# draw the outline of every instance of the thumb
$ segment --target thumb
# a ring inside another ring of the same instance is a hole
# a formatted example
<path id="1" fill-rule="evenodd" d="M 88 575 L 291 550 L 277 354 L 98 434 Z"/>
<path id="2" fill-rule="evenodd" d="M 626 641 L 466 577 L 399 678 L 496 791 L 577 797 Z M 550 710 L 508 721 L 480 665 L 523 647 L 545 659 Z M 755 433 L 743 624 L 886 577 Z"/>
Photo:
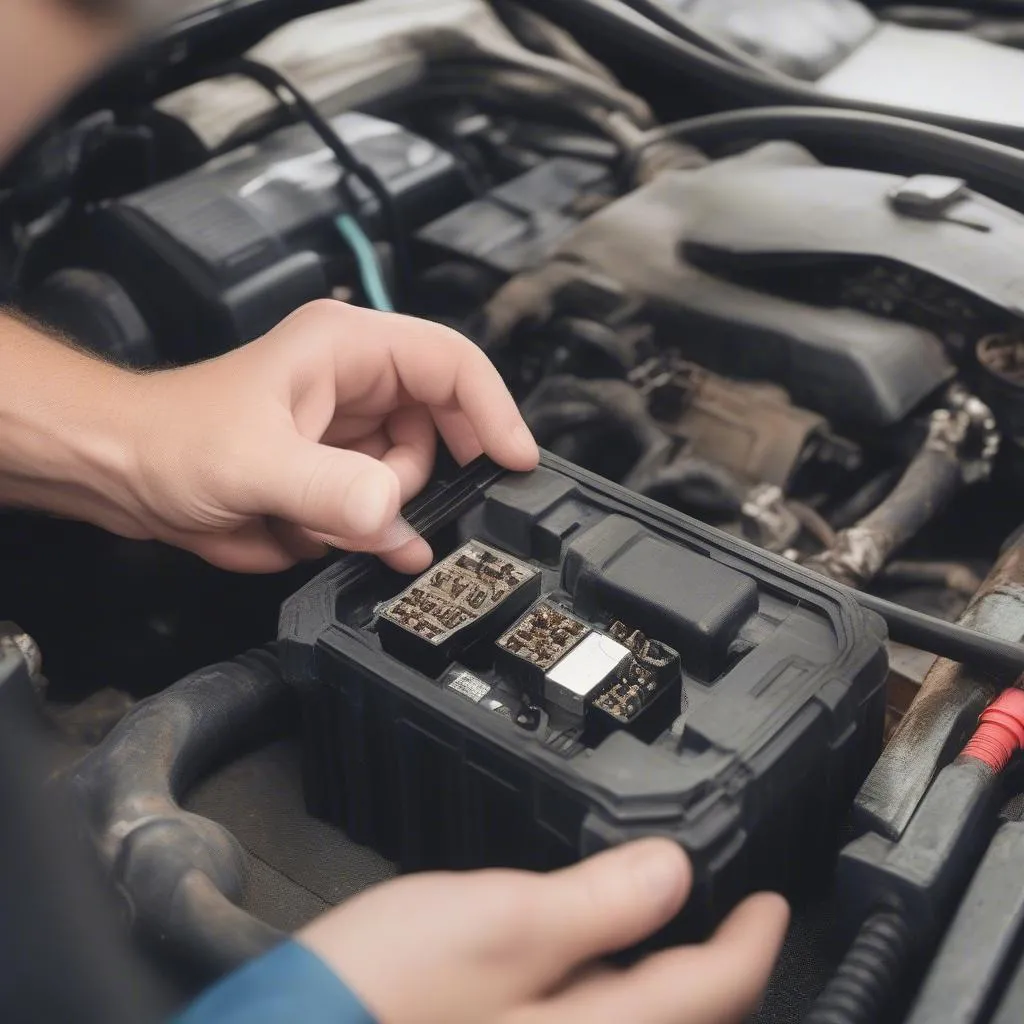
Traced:
<path id="1" fill-rule="evenodd" d="M 401 500 L 400 483 L 394 471 L 380 461 L 361 453 L 330 447 L 300 437 L 288 442 L 274 458 L 264 460 L 264 465 L 273 467 L 259 484 L 265 514 L 276 516 L 315 533 L 344 538 L 355 544 L 373 541 L 384 533 L 399 517 Z"/>
<path id="2" fill-rule="evenodd" d="M 548 888 L 544 932 L 538 939 L 549 948 L 537 951 L 563 971 L 568 959 L 574 967 L 634 945 L 652 934 L 673 919 L 681 909 L 688 895 L 692 878 L 688 859 L 677 843 L 664 839 L 649 839 L 610 850 L 568 869 L 547 876 L 542 883 Z"/>

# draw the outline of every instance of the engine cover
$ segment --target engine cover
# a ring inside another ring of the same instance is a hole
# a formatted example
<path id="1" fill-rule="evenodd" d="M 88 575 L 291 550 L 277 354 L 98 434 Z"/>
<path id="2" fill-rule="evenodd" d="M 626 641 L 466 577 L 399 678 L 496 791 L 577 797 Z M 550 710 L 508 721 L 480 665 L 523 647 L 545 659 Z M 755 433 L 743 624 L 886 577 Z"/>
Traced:
<path id="1" fill-rule="evenodd" d="M 560 249 L 561 259 L 590 267 L 649 304 L 664 322 L 664 334 L 689 359 L 724 375 L 774 381 L 786 389 L 797 403 L 825 415 L 833 422 L 856 429 L 880 428 L 900 422 L 956 373 L 938 338 L 919 326 L 880 318 L 852 309 L 815 306 L 745 286 L 700 268 L 686 257 L 686 245 L 697 231 L 709 228 L 704 204 L 729 186 L 718 184 L 741 172 L 750 196 L 760 195 L 762 173 L 769 182 L 777 167 L 801 167 L 829 174 L 804 151 L 792 144 L 768 144 L 742 157 L 721 161 L 696 171 L 667 173 L 587 220 Z M 788 214 L 813 219 L 816 206 L 813 192 L 802 210 L 795 198 Z M 906 230 L 919 233 L 936 226 L 915 221 Z M 745 223 L 753 238 L 758 228 L 748 218 Z"/>
<path id="2" fill-rule="evenodd" d="M 677 11 L 697 28 L 742 50 L 768 66 L 793 77 L 815 81 L 838 65 L 871 36 L 876 27 L 876 20 L 870 11 L 856 0 L 708 0 L 666 0 L 666 6 Z"/>
<path id="3" fill-rule="evenodd" d="M 351 183 L 361 209 L 346 211 L 339 187 L 341 172 L 333 155 L 308 127 L 295 125 L 213 161 L 191 173 L 136 194 L 108 203 L 94 213 L 86 252 L 91 265 L 115 278 L 130 296 L 155 335 L 163 357 L 179 361 L 202 358 L 258 337 L 303 303 L 329 295 L 333 285 L 357 281 L 352 258 L 334 224 L 343 212 L 355 212 L 372 235 L 382 220 L 376 199 L 358 182 Z M 391 196 L 405 229 L 412 230 L 467 200 L 469 192 L 453 157 L 432 143 L 392 123 L 363 114 L 347 113 L 333 119 L 332 126 L 363 163 L 372 168 Z"/>

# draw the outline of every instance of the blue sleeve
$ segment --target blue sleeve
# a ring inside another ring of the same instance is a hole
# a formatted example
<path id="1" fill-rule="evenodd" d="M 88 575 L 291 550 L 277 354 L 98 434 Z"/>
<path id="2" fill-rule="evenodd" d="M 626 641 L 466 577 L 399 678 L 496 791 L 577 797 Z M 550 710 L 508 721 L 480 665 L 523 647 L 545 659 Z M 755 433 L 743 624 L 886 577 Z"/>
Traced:
<path id="1" fill-rule="evenodd" d="M 314 954 L 295 942 L 287 942 L 263 957 L 245 966 L 206 992 L 182 1015 L 176 1019 L 175 1024 L 295 1024 L 375 1024 L 373 1018 L 337 975 Z"/>

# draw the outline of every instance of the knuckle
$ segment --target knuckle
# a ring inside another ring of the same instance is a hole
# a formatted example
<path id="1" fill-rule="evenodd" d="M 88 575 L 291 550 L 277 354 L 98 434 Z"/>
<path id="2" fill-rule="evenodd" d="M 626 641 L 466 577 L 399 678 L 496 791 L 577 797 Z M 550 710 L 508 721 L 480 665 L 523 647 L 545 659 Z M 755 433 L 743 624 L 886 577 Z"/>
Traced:
<path id="1" fill-rule="evenodd" d="M 299 308 L 294 315 L 300 319 L 320 322 L 328 324 L 336 322 L 346 316 L 350 307 L 338 300 L 327 298 L 319 298 L 307 303 Z"/>
<path id="2" fill-rule="evenodd" d="M 295 341 L 294 335 L 299 334 L 299 341 L 333 337 L 337 331 L 347 327 L 349 319 L 349 307 L 337 300 L 326 298 L 320 298 L 301 306 L 279 325 L 288 336 L 287 342 L 290 347 Z"/>
<path id="3" fill-rule="evenodd" d="M 423 340 L 430 342 L 432 346 L 439 347 L 452 352 L 461 353 L 475 348 L 472 342 L 464 335 L 457 330 L 449 326 L 425 320 L 417 320 L 418 329 L 423 335 Z"/>
<path id="4" fill-rule="evenodd" d="M 335 481 L 336 474 L 332 473 L 331 462 L 326 455 L 312 463 L 304 482 L 299 496 L 298 507 L 305 521 L 311 521 L 318 516 L 319 511 L 325 507 L 329 493 Z M 352 481 L 349 481 L 344 490 L 345 502 L 351 500 Z"/>

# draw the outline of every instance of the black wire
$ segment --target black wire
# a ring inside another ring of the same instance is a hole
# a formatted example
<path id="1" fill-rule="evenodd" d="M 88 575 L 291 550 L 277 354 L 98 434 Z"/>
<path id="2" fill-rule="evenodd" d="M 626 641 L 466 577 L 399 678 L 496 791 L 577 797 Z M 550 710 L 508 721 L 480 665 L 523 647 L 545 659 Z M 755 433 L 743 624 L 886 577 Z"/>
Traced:
<path id="1" fill-rule="evenodd" d="M 667 8 L 661 0 L 623 0 L 627 5 L 641 15 L 657 25 L 679 36 L 686 41 L 737 65 L 757 72 L 771 78 L 775 78 L 785 81 L 788 76 L 762 63 L 738 48 L 714 38 L 699 28 L 685 15 L 674 10 Z"/>
<path id="2" fill-rule="evenodd" d="M 638 59 L 672 69 L 675 75 L 685 74 L 694 82 L 709 87 L 732 106 L 801 105 L 836 109 L 853 108 L 877 115 L 900 117 L 925 122 L 1016 145 L 1024 145 L 1024 126 L 994 122 L 878 103 L 865 102 L 825 93 L 814 86 L 792 79 L 768 76 L 764 72 L 739 65 L 692 42 L 644 17 L 622 0 L 520 0 L 527 6 L 573 30 L 586 29 L 588 36 L 599 34 L 621 54 L 631 51 Z"/>
<path id="3" fill-rule="evenodd" d="M 870 594 L 851 590 L 850 595 L 864 608 L 878 614 L 886 621 L 892 639 L 911 647 L 930 652 L 953 661 L 965 663 L 979 670 L 990 673 L 1010 685 L 1024 672 L 1024 644 L 1000 639 L 957 624 L 947 622 Z"/>
<path id="4" fill-rule="evenodd" d="M 332 153 L 343 171 L 341 187 L 352 214 L 358 214 L 358 201 L 351 188 L 350 178 L 354 178 L 361 182 L 377 201 L 394 256 L 394 293 L 397 300 L 411 280 L 411 264 L 407 239 L 395 199 L 375 170 L 363 162 L 347 145 L 309 98 L 284 75 L 275 68 L 247 58 L 237 58 L 220 67 L 217 73 L 242 75 L 259 84 L 284 106 L 290 105 L 302 120 L 313 130 Z"/>
<path id="5" fill-rule="evenodd" d="M 933 173 L 948 174 L 967 180 L 973 188 L 996 200 L 1024 206 L 1024 151 L 954 131 L 900 118 L 851 110 L 826 110 L 814 107 L 769 107 L 708 115 L 685 120 L 650 131 L 632 157 L 633 161 L 648 147 L 672 140 L 681 140 L 706 150 L 736 140 L 752 141 L 784 138 L 810 145 L 825 143 L 841 144 L 855 162 L 869 165 L 879 158 L 901 161 L 912 174 L 923 167 Z"/>

